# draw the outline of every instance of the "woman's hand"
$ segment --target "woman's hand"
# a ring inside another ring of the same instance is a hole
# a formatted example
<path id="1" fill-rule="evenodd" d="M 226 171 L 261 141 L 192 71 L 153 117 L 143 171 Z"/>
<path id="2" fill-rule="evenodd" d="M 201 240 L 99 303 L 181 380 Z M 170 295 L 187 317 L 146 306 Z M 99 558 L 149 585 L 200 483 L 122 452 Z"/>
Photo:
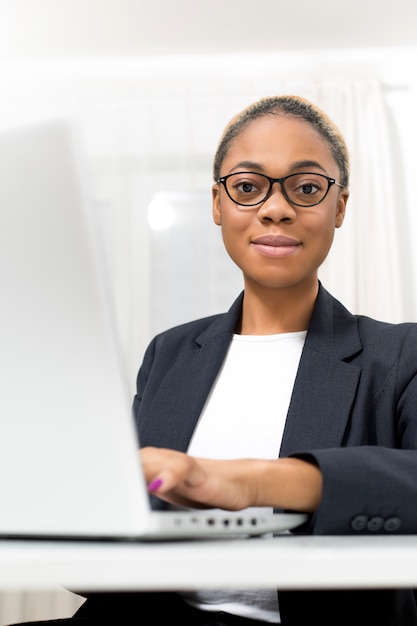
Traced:
<path id="1" fill-rule="evenodd" d="M 284 458 L 271 460 L 251 459 L 217 460 L 193 457 L 181 452 L 162 448 L 146 447 L 139 450 L 149 491 L 170 503 L 193 508 L 220 508 L 234 511 L 253 506 L 269 506 L 298 511 L 313 512 L 318 505 L 321 497 L 322 481 L 320 470 L 314 465 L 305 461 L 293 458 Z"/>

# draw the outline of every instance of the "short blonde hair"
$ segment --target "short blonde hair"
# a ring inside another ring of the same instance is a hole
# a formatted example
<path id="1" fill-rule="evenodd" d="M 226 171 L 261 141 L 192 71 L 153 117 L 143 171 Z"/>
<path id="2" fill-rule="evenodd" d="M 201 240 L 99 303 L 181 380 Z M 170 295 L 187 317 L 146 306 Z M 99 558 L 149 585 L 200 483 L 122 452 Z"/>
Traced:
<path id="1" fill-rule="evenodd" d="M 327 142 L 339 169 L 341 178 L 340 183 L 344 187 L 348 187 L 349 181 L 349 156 L 345 141 L 339 129 L 321 109 L 306 99 L 296 95 L 282 95 L 263 98 L 255 102 L 233 117 L 226 127 L 220 140 L 215 154 L 213 168 L 213 176 L 216 183 L 220 177 L 221 166 L 235 138 L 254 121 L 260 118 L 272 115 L 294 117 L 302 120 L 310 124 Z"/>

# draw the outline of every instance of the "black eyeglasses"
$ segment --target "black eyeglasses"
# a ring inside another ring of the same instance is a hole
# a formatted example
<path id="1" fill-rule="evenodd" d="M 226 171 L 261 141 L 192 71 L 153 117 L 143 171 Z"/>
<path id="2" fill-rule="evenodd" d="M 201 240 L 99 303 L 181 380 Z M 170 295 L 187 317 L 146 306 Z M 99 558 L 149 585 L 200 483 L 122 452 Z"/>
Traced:
<path id="1" fill-rule="evenodd" d="M 266 200 L 271 193 L 273 185 L 278 182 L 281 186 L 282 192 L 287 201 L 293 205 L 304 207 L 315 206 L 323 201 L 334 184 L 342 188 L 344 187 L 334 179 L 323 174 L 304 172 L 292 174 L 279 178 L 273 178 L 263 174 L 252 172 L 237 172 L 219 178 L 217 182 L 223 185 L 230 199 L 241 206 L 252 207 L 260 204 Z"/>

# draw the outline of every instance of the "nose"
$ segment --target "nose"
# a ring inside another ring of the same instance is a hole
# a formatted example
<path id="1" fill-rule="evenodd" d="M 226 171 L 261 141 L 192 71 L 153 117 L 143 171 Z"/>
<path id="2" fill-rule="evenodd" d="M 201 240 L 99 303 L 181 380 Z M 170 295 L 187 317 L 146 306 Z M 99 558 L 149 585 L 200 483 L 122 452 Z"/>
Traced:
<path id="1" fill-rule="evenodd" d="M 258 212 L 258 218 L 262 221 L 270 221 L 279 222 L 283 220 L 294 220 L 296 215 L 295 209 L 287 200 L 283 193 L 281 185 L 279 182 L 275 182 L 273 185 L 269 195 L 259 207 Z"/>

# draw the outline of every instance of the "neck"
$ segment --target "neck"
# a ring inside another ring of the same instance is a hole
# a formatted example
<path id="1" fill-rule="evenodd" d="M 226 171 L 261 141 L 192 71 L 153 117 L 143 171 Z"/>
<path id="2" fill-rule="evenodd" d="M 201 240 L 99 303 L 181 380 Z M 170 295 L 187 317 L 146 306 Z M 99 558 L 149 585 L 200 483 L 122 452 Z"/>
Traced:
<path id="1" fill-rule="evenodd" d="M 255 335 L 264 335 L 303 331 L 308 329 L 309 324 L 318 292 L 318 281 L 312 285 L 291 287 L 287 289 L 274 289 L 256 288 L 245 286 L 240 334 Z"/>

